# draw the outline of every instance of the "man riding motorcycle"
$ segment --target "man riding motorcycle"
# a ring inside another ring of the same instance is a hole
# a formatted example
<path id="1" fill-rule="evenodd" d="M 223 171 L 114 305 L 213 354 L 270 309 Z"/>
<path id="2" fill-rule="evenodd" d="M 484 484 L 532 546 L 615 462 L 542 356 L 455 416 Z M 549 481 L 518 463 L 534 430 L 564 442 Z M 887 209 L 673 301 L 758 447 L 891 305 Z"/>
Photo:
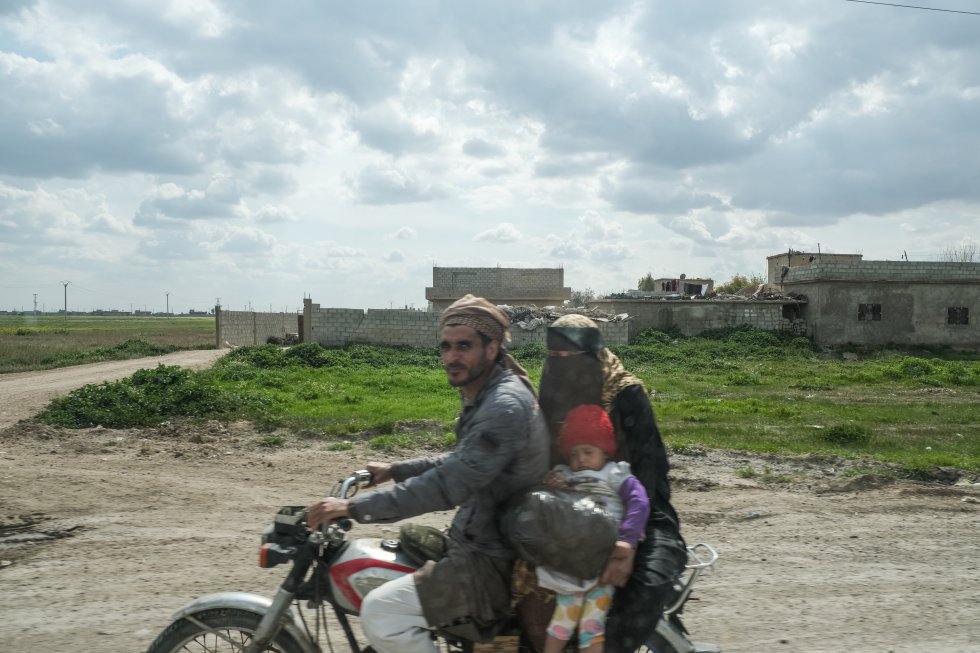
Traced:
<path id="1" fill-rule="evenodd" d="M 509 338 L 509 317 L 492 303 L 468 294 L 445 310 L 441 318 L 440 349 L 449 384 L 460 389 L 462 409 L 456 424 L 457 445 L 453 451 L 435 458 L 420 458 L 392 464 L 374 463 L 367 466 L 374 476 L 373 485 L 394 479 L 395 485 L 346 500 L 328 497 L 309 506 L 309 527 L 343 517 L 351 517 L 362 523 L 389 523 L 431 512 L 458 508 L 448 535 L 445 555 L 411 574 L 385 584 L 367 595 L 360 611 L 365 635 L 378 653 L 434 653 L 436 649 L 429 634 L 435 629 L 475 641 L 490 641 L 510 612 L 510 583 L 515 556 L 498 527 L 498 514 L 504 502 L 542 480 L 549 466 L 549 434 L 525 371 L 502 349 Z"/>

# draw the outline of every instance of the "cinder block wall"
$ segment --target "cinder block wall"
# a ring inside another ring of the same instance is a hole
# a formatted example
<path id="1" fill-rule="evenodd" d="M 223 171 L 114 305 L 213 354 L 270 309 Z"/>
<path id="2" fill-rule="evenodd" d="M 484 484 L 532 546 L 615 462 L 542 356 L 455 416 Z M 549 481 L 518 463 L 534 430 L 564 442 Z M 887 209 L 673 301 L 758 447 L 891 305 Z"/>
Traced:
<path id="1" fill-rule="evenodd" d="M 694 336 L 710 330 L 747 325 L 770 331 L 787 331 L 801 335 L 808 333 L 806 323 L 801 319 L 783 317 L 783 302 L 705 300 L 701 301 L 678 301 L 603 299 L 589 302 L 589 306 L 611 313 L 626 313 L 630 315 L 630 337 L 635 338 L 641 331 L 652 328 L 660 329 L 677 328 L 685 335 Z"/>
<path id="2" fill-rule="evenodd" d="M 322 308 L 308 299 L 304 299 L 304 342 L 316 342 L 326 347 L 340 347 L 348 343 L 361 326 L 365 316 L 364 311 L 360 309 Z"/>
<path id="3" fill-rule="evenodd" d="M 617 322 L 598 322 L 606 344 L 626 344 L 644 329 L 676 327 L 686 335 L 696 335 L 704 331 L 747 324 L 771 331 L 786 330 L 803 335 L 808 332 L 804 320 L 783 317 L 783 303 L 706 301 L 663 301 L 614 299 L 590 301 L 590 305 L 611 313 L 626 313 L 631 316 L 629 320 Z M 439 334 L 440 313 L 397 309 L 369 309 L 323 308 L 306 298 L 304 302 L 303 342 L 316 342 L 326 347 L 341 347 L 352 343 L 422 347 L 436 347 Z M 281 337 L 298 330 L 298 316 L 287 314 L 266 314 L 237 311 L 221 311 L 218 324 L 218 347 L 264 344 L 269 336 Z M 544 345 L 546 340 L 546 323 L 530 331 L 515 325 L 511 327 L 512 349 L 533 343 Z"/>
<path id="4" fill-rule="evenodd" d="M 232 311 L 224 310 L 219 307 L 216 311 L 216 345 L 220 347 L 262 344 L 266 343 L 269 337 L 283 338 L 287 333 L 299 333 L 299 316 L 291 313 L 263 313 L 244 311 Z"/>
<path id="5" fill-rule="evenodd" d="M 803 282 L 819 280 L 837 280 L 855 282 L 890 281 L 916 283 L 955 282 L 980 282 L 980 263 L 962 262 L 934 262 L 868 261 L 832 262 L 815 262 L 807 266 L 790 268 L 782 283 Z"/>
<path id="6" fill-rule="evenodd" d="M 368 344 L 399 345 L 419 347 L 434 347 L 437 343 L 440 314 L 420 311 L 389 309 L 368 309 L 359 329 L 350 337 L 350 342 Z"/>
<path id="7" fill-rule="evenodd" d="M 307 298 L 304 302 L 304 325 L 307 330 L 304 336 L 304 342 L 316 342 L 326 347 L 338 347 L 353 343 L 398 346 L 434 347 L 438 344 L 440 313 L 395 309 L 370 309 L 366 311 L 357 309 L 322 308 Z M 511 328 L 512 338 L 511 349 L 531 343 L 545 344 L 546 324 L 532 330 L 525 330 L 515 325 Z M 631 327 L 628 321 L 610 323 L 600 323 L 599 327 L 607 344 L 627 344 Z"/>

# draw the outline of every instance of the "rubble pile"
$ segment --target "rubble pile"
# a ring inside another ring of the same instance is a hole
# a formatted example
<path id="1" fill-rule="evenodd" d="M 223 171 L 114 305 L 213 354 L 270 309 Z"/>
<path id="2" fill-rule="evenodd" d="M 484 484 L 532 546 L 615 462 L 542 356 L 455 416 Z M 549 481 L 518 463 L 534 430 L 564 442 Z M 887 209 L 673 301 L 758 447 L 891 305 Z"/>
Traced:
<path id="1" fill-rule="evenodd" d="M 774 288 L 764 285 L 758 288 L 747 287 L 742 289 L 735 293 L 714 293 L 708 296 L 708 299 L 739 300 L 751 301 L 752 300 L 806 300 L 806 296 L 796 293 L 792 293 L 786 294 Z"/>
<path id="2" fill-rule="evenodd" d="M 597 308 L 548 306 L 540 307 L 529 305 L 514 306 L 500 305 L 499 308 L 506 312 L 510 318 L 511 324 L 525 330 L 533 330 L 541 326 L 546 326 L 560 317 L 570 314 L 578 314 L 586 316 L 596 322 L 621 322 L 629 319 L 629 315 L 625 313 L 615 314 L 604 311 Z"/>

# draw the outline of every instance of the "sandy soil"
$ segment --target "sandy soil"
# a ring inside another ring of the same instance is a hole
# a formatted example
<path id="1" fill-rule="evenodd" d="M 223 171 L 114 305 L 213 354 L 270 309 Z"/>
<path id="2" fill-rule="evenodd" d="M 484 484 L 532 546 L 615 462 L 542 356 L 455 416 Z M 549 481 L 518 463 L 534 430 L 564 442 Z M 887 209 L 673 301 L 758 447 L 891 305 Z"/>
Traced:
<path id="1" fill-rule="evenodd" d="M 271 594 L 283 576 L 281 570 L 262 570 L 256 566 L 258 538 L 279 505 L 304 504 L 329 491 L 343 474 L 378 455 L 357 444 L 352 451 L 332 452 L 292 436 L 284 448 L 259 447 L 259 435 L 247 424 L 193 426 L 177 423 L 144 430 L 63 430 L 15 421 L 34 413 L 49 397 L 81 384 L 106 379 L 99 365 L 0 378 L 0 404 L 5 427 L 0 432 L 0 651 L 143 651 L 180 605 L 207 592 L 240 590 Z M 672 456 L 675 499 L 688 541 L 710 541 L 722 555 L 719 563 L 699 583 L 684 619 L 696 639 L 721 644 L 726 652 L 810 652 L 831 651 L 976 653 L 980 645 L 980 479 L 949 471 L 932 484 L 846 474 L 851 463 L 825 458 L 765 458 L 720 451 Z M 357 534 L 376 535 L 393 532 L 378 526 L 355 528 Z M 156 358 L 122 372 L 110 364 L 109 374 L 123 376 L 142 366 L 156 366 Z M 751 467 L 760 474 L 742 479 L 735 470 Z M 447 523 L 451 515 L 439 514 L 427 520 L 436 525 Z M 785 482 L 766 482 L 764 474 Z"/>

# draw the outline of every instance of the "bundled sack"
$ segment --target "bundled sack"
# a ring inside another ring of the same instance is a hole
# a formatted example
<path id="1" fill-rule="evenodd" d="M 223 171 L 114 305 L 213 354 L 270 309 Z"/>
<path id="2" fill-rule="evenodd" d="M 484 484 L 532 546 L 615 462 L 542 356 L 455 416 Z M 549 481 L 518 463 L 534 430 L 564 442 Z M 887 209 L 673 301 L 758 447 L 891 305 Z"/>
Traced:
<path id="1" fill-rule="evenodd" d="M 502 529 L 521 558 L 537 566 L 544 566 L 560 573 L 582 579 L 596 578 L 603 570 L 618 536 L 618 521 L 602 506 L 585 494 L 541 487 L 532 490 L 516 500 L 505 513 L 502 522 Z"/>

